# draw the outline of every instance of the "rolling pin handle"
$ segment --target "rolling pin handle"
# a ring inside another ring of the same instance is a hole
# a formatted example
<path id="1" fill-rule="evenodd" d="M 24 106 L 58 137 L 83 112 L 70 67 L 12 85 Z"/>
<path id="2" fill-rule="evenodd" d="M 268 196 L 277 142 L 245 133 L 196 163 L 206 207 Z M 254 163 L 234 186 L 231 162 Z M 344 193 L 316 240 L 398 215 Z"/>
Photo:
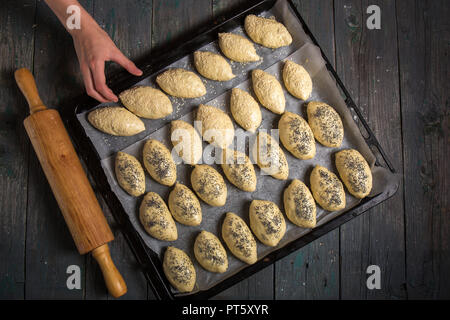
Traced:
<path id="1" fill-rule="evenodd" d="M 26 68 L 22 68 L 15 71 L 14 76 L 15 74 L 15 79 L 21 91 L 25 97 L 29 105 L 31 115 L 32 114 L 47 109 L 43 103 L 39 95 L 34 78 L 30 71 Z"/>
<path id="2" fill-rule="evenodd" d="M 113 297 L 117 298 L 123 295 L 127 292 L 127 288 L 126 283 L 114 264 L 111 258 L 109 248 L 107 243 L 97 248 L 92 251 L 92 255 L 98 263 L 100 267 L 107 287 L 109 292 Z"/>

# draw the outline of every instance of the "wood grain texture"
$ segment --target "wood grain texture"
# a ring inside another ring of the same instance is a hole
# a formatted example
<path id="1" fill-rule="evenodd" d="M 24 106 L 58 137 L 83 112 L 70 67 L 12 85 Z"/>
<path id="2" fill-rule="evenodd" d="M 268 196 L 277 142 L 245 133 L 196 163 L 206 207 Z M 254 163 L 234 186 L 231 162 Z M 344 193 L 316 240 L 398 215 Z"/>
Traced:
<path id="1" fill-rule="evenodd" d="M 130 59 L 135 61 L 144 56 L 149 55 L 151 50 L 152 22 L 152 17 L 153 5 L 152 0 L 129 1 L 109 0 L 96 0 L 93 5 L 93 16 L 96 21 L 109 35 L 119 49 Z M 128 245 L 124 237 L 117 226 L 106 203 L 101 199 L 100 203 L 116 238 L 110 245 L 111 253 L 117 267 L 124 277 L 128 288 L 128 293 L 119 299 L 154 299 L 153 293 L 147 289 L 147 281 L 137 265 L 137 262 Z M 106 299 L 111 298 L 107 293 L 103 284 L 102 276 L 92 257 L 87 257 L 86 272 L 88 280 L 86 283 L 87 288 L 86 297 L 90 299 L 95 299 L 99 298 Z M 106 69 L 107 79 L 111 79 L 108 75 L 112 75 L 122 67 L 115 64 L 108 64 Z"/>
<path id="2" fill-rule="evenodd" d="M 212 300 L 272 300 L 274 295 L 273 293 L 274 283 L 273 284 L 274 274 L 273 265 L 267 267 L 255 274 L 243 280 L 235 285 L 212 297 Z"/>
<path id="3" fill-rule="evenodd" d="M 198 0 L 194 2 L 179 0 L 153 0 L 152 44 L 153 48 L 161 46 L 181 38 L 185 35 L 191 34 L 198 27 L 212 19 L 212 7 L 211 0 Z"/>
<path id="4" fill-rule="evenodd" d="M 57 110 L 48 109 L 32 114 L 24 120 L 24 125 L 48 182 L 57 201 L 75 243 L 80 254 L 85 254 L 113 240 L 113 236 L 87 178 Z"/>
<path id="5" fill-rule="evenodd" d="M 404 187 L 406 235 L 406 268 L 408 299 L 450 299 L 450 278 L 447 273 L 450 268 L 450 222 L 448 197 L 449 191 L 449 160 L 450 156 L 449 135 L 449 54 L 450 26 L 448 20 L 450 9 L 447 1 L 397 1 L 397 13 L 401 99 L 402 109 L 404 172 Z"/>
<path id="6" fill-rule="evenodd" d="M 225 13 L 230 10 L 232 10 L 238 6 L 242 5 L 247 1 L 243 0 L 212 0 L 212 4 L 213 16 L 216 17 L 220 16 L 220 15 Z"/>
<path id="7" fill-rule="evenodd" d="M 49 109 L 32 114 L 24 120 L 24 124 L 42 168 L 55 196 L 79 253 L 85 254 L 108 242 L 112 241 L 114 238 L 87 178 L 61 119 L 57 111 Z"/>
<path id="8" fill-rule="evenodd" d="M 35 0 L 24 1 L 19 4 L 15 1 L 2 1 L 0 12 L 0 102 L 0 120 L 2 124 L 0 128 L 0 212 L 0 299 L 23 299 L 25 283 L 25 248 L 28 176 L 29 140 L 21 123 L 28 113 L 25 100 L 20 94 L 13 77 L 15 69 L 23 66 L 31 68 L 33 63 L 34 32 L 33 28 L 35 12 Z"/>
<path id="9" fill-rule="evenodd" d="M 338 73 L 368 121 L 371 128 L 398 171 L 402 173 L 402 152 L 399 84 L 395 3 L 391 1 L 361 1 L 335 0 L 336 64 Z M 405 255 L 404 244 L 403 193 L 401 187 L 394 197 L 341 227 L 341 299 L 406 299 L 405 282 Z M 381 30 L 370 30 L 366 28 L 366 8 L 371 4 L 379 5 L 382 13 L 382 23 Z M 368 290 L 366 284 L 366 270 L 369 265 L 378 265 L 381 269 L 381 290 Z"/>
<path id="10" fill-rule="evenodd" d="M 313 242 L 307 246 L 293 253 L 275 264 L 275 299 L 339 299 L 339 229 L 336 229 Z M 333 65 L 335 56 L 334 43 L 334 23 L 333 1 L 294 1 L 295 6 L 305 20 L 330 61 Z M 309 185 L 309 181 L 305 182 Z"/>
<path id="11" fill-rule="evenodd" d="M 25 289 L 25 298 L 30 299 L 80 299 L 84 297 L 84 286 L 79 290 L 68 290 L 66 284 L 67 277 L 66 270 L 69 265 L 76 265 L 80 267 L 84 285 L 85 273 L 85 257 L 79 255 L 38 161 L 32 148 L 30 158 L 27 215 L 26 260 L 26 273 L 27 285 Z M 84 91 L 76 57 L 73 47 L 72 40 L 60 23 L 43 1 L 39 1 L 36 7 L 35 45 L 34 52 L 34 73 L 40 94 L 45 104 L 51 108 L 59 105 L 62 100 L 78 95 Z M 80 2 L 88 11 L 92 13 L 92 2 L 88 1 Z"/>

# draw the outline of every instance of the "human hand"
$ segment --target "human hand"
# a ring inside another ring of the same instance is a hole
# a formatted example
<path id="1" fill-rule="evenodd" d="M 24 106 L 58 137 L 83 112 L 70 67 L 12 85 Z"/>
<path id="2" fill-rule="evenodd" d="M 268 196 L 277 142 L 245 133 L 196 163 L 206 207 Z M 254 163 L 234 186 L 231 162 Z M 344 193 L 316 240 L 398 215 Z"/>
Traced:
<path id="1" fill-rule="evenodd" d="M 105 61 L 114 61 L 123 67 L 132 74 L 138 76 L 142 75 L 142 71 L 118 49 L 107 33 L 96 24 L 92 24 L 91 26 L 72 34 L 74 44 L 83 78 L 87 94 L 100 102 L 118 101 L 117 97 L 107 85 L 104 71 L 105 65 Z"/>

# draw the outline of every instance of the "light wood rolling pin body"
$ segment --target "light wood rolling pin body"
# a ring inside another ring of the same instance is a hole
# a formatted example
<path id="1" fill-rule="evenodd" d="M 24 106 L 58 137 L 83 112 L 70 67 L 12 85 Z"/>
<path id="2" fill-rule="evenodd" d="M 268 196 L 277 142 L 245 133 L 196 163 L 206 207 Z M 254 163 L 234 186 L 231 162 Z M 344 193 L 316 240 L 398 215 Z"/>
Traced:
<path id="1" fill-rule="evenodd" d="M 118 297 L 126 293 L 127 289 L 125 282 L 112 261 L 107 243 L 115 239 L 112 233 L 78 157 L 58 112 L 54 110 L 46 108 L 40 99 L 33 76 L 28 69 L 20 69 L 15 72 L 16 82 L 27 100 L 30 108 L 30 115 L 24 121 L 24 125 L 49 183 L 80 254 L 84 254 L 90 252 L 100 265 L 108 290 L 112 296 Z"/>

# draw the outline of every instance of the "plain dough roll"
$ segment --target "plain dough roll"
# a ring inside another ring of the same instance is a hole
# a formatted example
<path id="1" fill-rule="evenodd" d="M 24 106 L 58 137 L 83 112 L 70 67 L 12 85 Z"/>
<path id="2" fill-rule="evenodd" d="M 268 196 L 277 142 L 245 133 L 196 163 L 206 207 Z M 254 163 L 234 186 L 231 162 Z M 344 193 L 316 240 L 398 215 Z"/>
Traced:
<path id="1" fill-rule="evenodd" d="M 222 52 L 225 56 L 231 60 L 242 63 L 259 61 L 260 57 L 257 53 L 252 43 L 246 38 L 236 34 L 228 33 L 218 33 L 219 42 L 219 46 Z"/>
<path id="2" fill-rule="evenodd" d="M 231 93 L 230 104 L 230 109 L 234 119 L 242 128 L 251 132 L 255 132 L 260 125 L 262 120 L 262 116 L 260 108 L 256 100 L 247 92 L 238 88 L 233 88 Z"/>
<path id="3" fill-rule="evenodd" d="M 257 43 L 269 48 L 277 48 L 288 45 L 292 43 L 292 38 L 290 34 L 284 25 L 278 22 L 274 19 L 269 19 L 261 17 L 256 16 L 252 14 L 247 16 L 246 16 L 244 25 L 247 33 L 252 40 Z"/>
<path id="4" fill-rule="evenodd" d="M 259 69 L 254 69 L 252 72 L 252 82 L 254 91 L 260 103 L 269 110 L 274 113 L 278 114 L 282 114 L 285 109 L 285 98 L 283 90 L 278 80 L 272 75 Z"/>
<path id="5" fill-rule="evenodd" d="M 133 136 L 145 130 L 145 125 L 138 117 L 123 107 L 115 106 L 108 107 L 102 107 L 91 111 L 88 115 L 88 121 L 97 129 L 105 133 L 117 136 Z"/>
<path id="6" fill-rule="evenodd" d="M 234 127 L 232 122 L 229 116 L 224 112 L 220 109 L 210 106 L 201 104 L 197 110 L 196 116 L 196 120 L 201 122 L 201 126 L 202 135 L 203 139 L 216 146 L 223 149 L 230 145 L 233 141 L 234 137 Z"/>
<path id="7" fill-rule="evenodd" d="M 202 96 L 206 94 L 206 89 L 204 85 L 199 76 L 198 76 L 193 72 L 184 69 L 178 68 L 173 68 L 175 69 L 170 69 L 157 76 L 156 81 L 163 91 L 173 96 L 183 98 L 197 98 Z"/>
<path id="8" fill-rule="evenodd" d="M 235 76 L 230 65 L 221 55 L 210 52 L 204 51 L 194 51 L 194 62 L 196 69 L 200 74 L 206 78 L 213 80 L 220 81 L 227 81 L 233 79 Z"/>
<path id="9" fill-rule="evenodd" d="M 193 165 L 197 164 L 202 158 L 203 147 L 202 144 L 202 140 L 199 134 L 193 126 L 186 122 L 182 120 L 175 120 L 171 122 L 171 141 L 178 155 L 186 164 Z"/>
<path id="10" fill-rule="evenodd" d="M 119 97 L 123 105 L 134 114 L 140 117 L 151 119 L 160 119 L 172 113 L 173 109 L 171 102 L 167 96 L 160 90 L 147 86 L 136 86 L 120 93 Z"/>
<path id="11" fill-rule="evenodd" d="M 310 96 L 312 91 L 312 80 L 308 72 L 304 68 L 304 67 L 290 60 L 286 60 L 283 69 L 283 77 L 284 83 L 288 91 L 295 97 L 303 100 L 307 100 Z"/>
<path id="12" fill-rule="evenodd" d="M 337 152 L 335 161 L 337 169 L 342 180 L 351 194 L 358 198 L 364 198 L 369 194 L 372 188 L 372 174 L 369 165 L 362 155 L 356 149 L 348 149 Z"/>

